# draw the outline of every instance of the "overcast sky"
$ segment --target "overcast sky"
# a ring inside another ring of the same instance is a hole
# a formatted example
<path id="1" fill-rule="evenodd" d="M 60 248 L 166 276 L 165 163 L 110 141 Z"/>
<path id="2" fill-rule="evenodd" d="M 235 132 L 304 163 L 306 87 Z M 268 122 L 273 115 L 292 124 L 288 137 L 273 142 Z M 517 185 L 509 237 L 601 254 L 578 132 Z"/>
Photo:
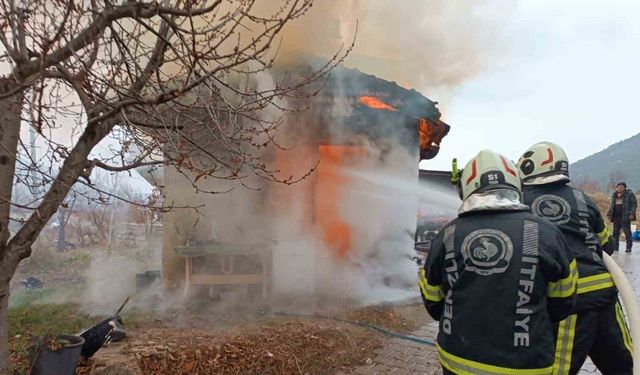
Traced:
<path id="1" fill-rule="evenodd" d="M 442 143 L 439 155 L 433 160 L 421 164 L 421 168 L 448 170 L 452 157 L 458 157 L 463 165 L 481 149 L 491 148 L 516 160 L 521 153 L 533 143 L 544 140 L 554 141 L 564 147 L 571 161 L 576 161 L 640 132 L 640 0 L 578 0 L 568 1 L 546 0 L 521 0 L 506 30 L 505 44 L 497 62 L 493 63 L 491 70 L 468 82 L 456 90 L 451 101 L 443 110 L 445 121 L 451 124 L 451 131 Z M 428 97 L 428 90 L 421 90 Z"/>
<path id="2" fill-rule="evenodd" d="M 451 131 L 444 140 L 439 155 L 434 159 L 420 164 L 421 168 L 449 170 L 452 157 L 458 157 L 462 166 L 482 148 L 491 148 L 515 160 L 533 143 L 544 140 L 554 141 L 564 147 L 571 161 L 576 161 L 640 132 L 640 12 L 640 0 L 513 0 L 518 6 L 495 27 L 500 34 L 498 52 L 493 54 L 487 65 L 489 69 L 469 80 L 444 99 L 427 87 L 415 87 L 430 99 L 442 101 L 443 119 L 451 125 Z M 493 27 L 491 22 L 483 27 Z"/>

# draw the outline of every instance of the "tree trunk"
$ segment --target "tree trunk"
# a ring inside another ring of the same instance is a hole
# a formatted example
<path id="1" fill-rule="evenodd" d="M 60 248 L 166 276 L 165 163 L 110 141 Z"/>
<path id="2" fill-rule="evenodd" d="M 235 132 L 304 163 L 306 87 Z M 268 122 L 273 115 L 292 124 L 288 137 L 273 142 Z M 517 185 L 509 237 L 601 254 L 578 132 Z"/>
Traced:
<path id="1" fill-rule="evenodd" d="M 9 285 L 10 277 L 7 277 L 3 274 L 0 278 L 0 375 L 8 375 L 10 363 L 8 343 L 8 312 L 9 290 Z"/>
<path id="2" fill-rule="evenodd" d="M 58 213 L 58 221 L 59 225 L 58 229 L 57 252 L 61 253 L 65 251 L 66 249 L 66 234 L 65 229 L 66 225 L 66 219 L 64 209 L 60 209 Z"/>
<path id="3" fill-rule="evenodd" d="M 76 144 L 67 157 L 52 184 L 44 195 L 39 206 L 16 233 L 10 233 L 9 228 L 13 181 L 15 173 L 16 153 L 20 127 L 22 103 L 24 98 L 21 91 L 15 95 L 6 99 L 0 99 L 0 199 L 0 248 L 0 301 L 0 318 L 4 319 L 0 324 L 0 375 L 7 375 L 9 370 L 7 307 L 9 295 L 8 285 L 20 261 L 31 254 L 31 246 L 45 225 L 60 207 L 70 189 L 86 166 L 87 158 L 93 147 L 111 131 L 119 118 L 112 118 L 98 124 L 88 125 Z M 0 79 L 0 92 L 11 92 L 11 88 L 18 87 L 16 83 L 8 79 Z"/>
<path id="4" fill-rule="evenodd" d="M 8 307 L 10 293 L 10 283 L 19 263 L 20 259 L 10 254 L 6 246 L 0 246 L 0 254 L 4 255 L 0 261 L 0 375 L 10 375 L 10 364 L 9 339 L 8 330 L 9 326 L 8 321 L 9 312 Z"/>
<path id="5" fill-rule="evenodd" d="M 21 113 L 22 107 L 23 95 L 21 92 L 13 96 L 5 99 L 0 99 L 0 262 L 4 256 L 6 245 L 10 236 L 9 227 L 13 185 L 15 170 L 17 148 L 20 132 Z M 0 86 L 11 86 L 10 80 L 0 80 Z M 5 91 L 0 88 L 0 92 Z"/>
<path id="6" fill-rule="evenodd" d="M 30 256 L 30 247 L 51 217 L 57 212 L 68 193 L 86 167 L 88 162 L 87 158 L 92 149 L 109 134 L 119 119 L 115 117 L 98 124 L 88 125 L 65 160 L 54 181 L 44 195 L 38 208 L 33 212 L 20 229 L 12 238 L 9 244 L 10 252 L 17 252 L 21 259 Z"/>
<path id="7" fill-rule="evenodd" d="M 11 235 L 9 227 L 14 176 L 15 172 L 16 154 L 20 132 L 21 114 L 24 94 L 20 92 L 13 96 L 5 99 L 0 99 L 0 375 L 7 375 L 9 371 L 8 326 L 8 313 L 9 285 L 17 264 L 16 260 L 11 257 L 7 250 L 7 244 Z M 16 87 L 16 83 L 9 79 L 1 79 L 0 84 L 0 92 L 9 92 L 11 88 Z"/>

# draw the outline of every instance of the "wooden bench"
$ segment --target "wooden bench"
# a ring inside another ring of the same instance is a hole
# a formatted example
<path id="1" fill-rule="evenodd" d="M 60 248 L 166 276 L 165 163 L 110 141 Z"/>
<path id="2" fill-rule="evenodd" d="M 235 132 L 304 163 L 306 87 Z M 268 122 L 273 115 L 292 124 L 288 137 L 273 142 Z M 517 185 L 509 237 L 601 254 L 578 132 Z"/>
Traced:
<path id="1" fill-rule="evenodd" d="M 192 285 L 262 285 L 262 295 L 265 299 L 268 293 L 269 267 L 270 251 L 264 250 L 265 244 L 257 245 L 229 244 L 230 243 L 211 243 L 202 245 L 181 246 L 175 248 L 177 255 L 185 258 L 185 286 L 183 295 L 187 296 Z M 200 273 L 194 273 L 193 267 L 194 261 L 205 257 L 213 258 L 220 262 L 221 266 L 219 270 L 211 270 L 214 272 Z M 248 257 L 258 259 L 259 269 L 257 272 L 247 273 L 237 273 L 235 263 L 241 260 L 240 257 Z"/>

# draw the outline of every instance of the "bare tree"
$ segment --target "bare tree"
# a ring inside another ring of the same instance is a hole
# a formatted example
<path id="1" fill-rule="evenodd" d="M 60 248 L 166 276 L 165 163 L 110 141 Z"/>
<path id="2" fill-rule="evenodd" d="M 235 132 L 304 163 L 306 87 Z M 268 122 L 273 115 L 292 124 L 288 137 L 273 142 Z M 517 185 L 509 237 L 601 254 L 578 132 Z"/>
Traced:
<path id="1" fill-rule="evenodd" d="M 84 247 L 85 246 L 96 244 L 100 238 L 97 230 L 91 223 L 89 219 L 89 212 L 79 212 L 74 215 L 76 219 L 71 221 L 70 226 L 80 246 Z"/>
<path id="2" fill-rule="evenodd" d="M 9 283 L 19 263 L 31 254 L 32 245 L 45 225 L 58 210 L 76 183 L 94 188 L 91 198 L 103 203 L 111 193 L 91 185 L 92 171 L 97 168 L 115 172 L 162 164 L 174 166 L 196 187 L 199 178 L 239 179 L 252 174 L 271 180 L 293 183 L 292 177 L 282 180 L 261 161 L 259 149 L 274 142 L 274 134 L 281 122 L 277 116 L 263 116 L 264 111 L 298 109 L 286 107 L 284 98 L 301 96 L 299 87 L 322 78 L 343 56 L 341 51 L 326 63 L 295 82 L 275 81 L 268 87 L 260 83 L 260 77 L 270 69 L 276 56 L 279 36 L 287 23 L 303 16 L 312 4 L 312 0 L 285 0 L 265 2 L 259 10 L 255 0 L 170 0 L 156 1 L 114 0 L 0 0 L 0 82 L 0 375 L 8 374 L 9 363 L 7 330 Z M 13 182 L 30 186 L 39 196 L 25 204 L 17 204 L 12 197 Z M 28 127 L 34 129 L 44 144 L 35 161 L 25 139 Z M 32 212 L 26 219 L 12 217 L 12 207 Z M 114 152 L 108 155 L 93 150 L 101 142 Z M 10 231 L 9 222 L 19 220 L 19 229 Z M 138 152 L 132 157 L 127 157 L 132 149 Z M 311 96 L 314 90 L 302 90 Z M 157 209 L 178 208 L 164 206 Z"/>
<path id="3" fill-rule="evenodd" d="M 610 190 L 615 190 L 617 184 L 620 182 L 624 181 L 627 177 L 626 173 L 623 172 L 619 170 L 615 170 L 609 174 L 609 181 L 607 187 Z"/>
<path id="4" fill-rule="evenodd" d="M 136 205 L 132 205 L 130 211 L 133 221 L 137 224 L 142 224 L 144 229 L 145 241 L 149 241 L 153 235 L 154 227 L 160 220 L 160 216 L 157 211 L 149 208 L 151 207 L 155 207 L 162 204 L 158 200 L 162 199 L 161 192 L 157 189 L 155 189 L 147 196 L 145 202 L 140 198 L 136 199 L 142 204 Z"/>
<path id="5" fill-rule="evenodd" d="M 57 238 L 56 247 L 57 252 L 64 252 L 67 247 L 67 241 L 66 230 L 69 219 L 71 216 L 71 212 L 70 212 L 64 208 L 58 209 L 58 219 L 57 226 L 58 234 Z"/>
<path id="6" fill-rule="evenodd" d="M 107 237 L 108 227 L 107 229 L 108 221 L 108 206 L 101 205 L 96 207 L 88 212 L 88 217 L 89 221 L 96 229 L 96 236 L 102 240 L 105 240 Z"/>
<path id="7" fill-rule="evenodd" d="M 599 184 L 595 181 L 589 178 L 583 178 L 581 179 L 576 181 L 572 181 L 572 185 L 577 188 L 589 194 L 599 193 L 603 190 L 600 184 Z"/>

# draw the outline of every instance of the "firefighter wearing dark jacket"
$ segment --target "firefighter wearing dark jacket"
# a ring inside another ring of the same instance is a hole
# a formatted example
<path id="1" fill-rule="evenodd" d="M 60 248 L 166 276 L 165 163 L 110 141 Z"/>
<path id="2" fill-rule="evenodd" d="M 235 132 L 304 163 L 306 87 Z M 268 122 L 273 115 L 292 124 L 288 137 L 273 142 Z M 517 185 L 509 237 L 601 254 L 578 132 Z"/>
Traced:
<path id="1" fill-rule="evenodd" d="M 622 310 L 617 300 L 617 291 L 611 277 L 602 260 L 602 250 L 611 254 L 613 240 L 595 203 L 583 192 L 568 185 L 569 178 L 567 154 L 559 146 L 549 142 L 543 142 L 535 145 L 525 152 L 517 164 L 523 180 L 524 200 L 525 204 L 530 205 L 532 213 L 548 220 L 556 225 L 563 233 L 577 262 L 579 274 L 576 304 L 573 315 L 558 324 L 555 357 L 554 374 L 577 374 L 588 355 L 603 374 L 632 374 L 631 341 Z"/>
<path id="2" fill-rule="evenodd" d="M 521 183 L 515 165 L 504 157 L 485 149 L 469 162 L 460 175 L 459 189 L 463 200 L 458 217 L 438 233 L 418 280 L 423 301 L 429 314 L 440 322 L 437 341 L 439 356 L 445 374 L 551 374 L 554 357 L 553 322 L 566 318 L 572 309 L 578 275 L 575 262 L 560 231 L 552 224 L 530 213 L 529 208 L 521 203 Z"/>

